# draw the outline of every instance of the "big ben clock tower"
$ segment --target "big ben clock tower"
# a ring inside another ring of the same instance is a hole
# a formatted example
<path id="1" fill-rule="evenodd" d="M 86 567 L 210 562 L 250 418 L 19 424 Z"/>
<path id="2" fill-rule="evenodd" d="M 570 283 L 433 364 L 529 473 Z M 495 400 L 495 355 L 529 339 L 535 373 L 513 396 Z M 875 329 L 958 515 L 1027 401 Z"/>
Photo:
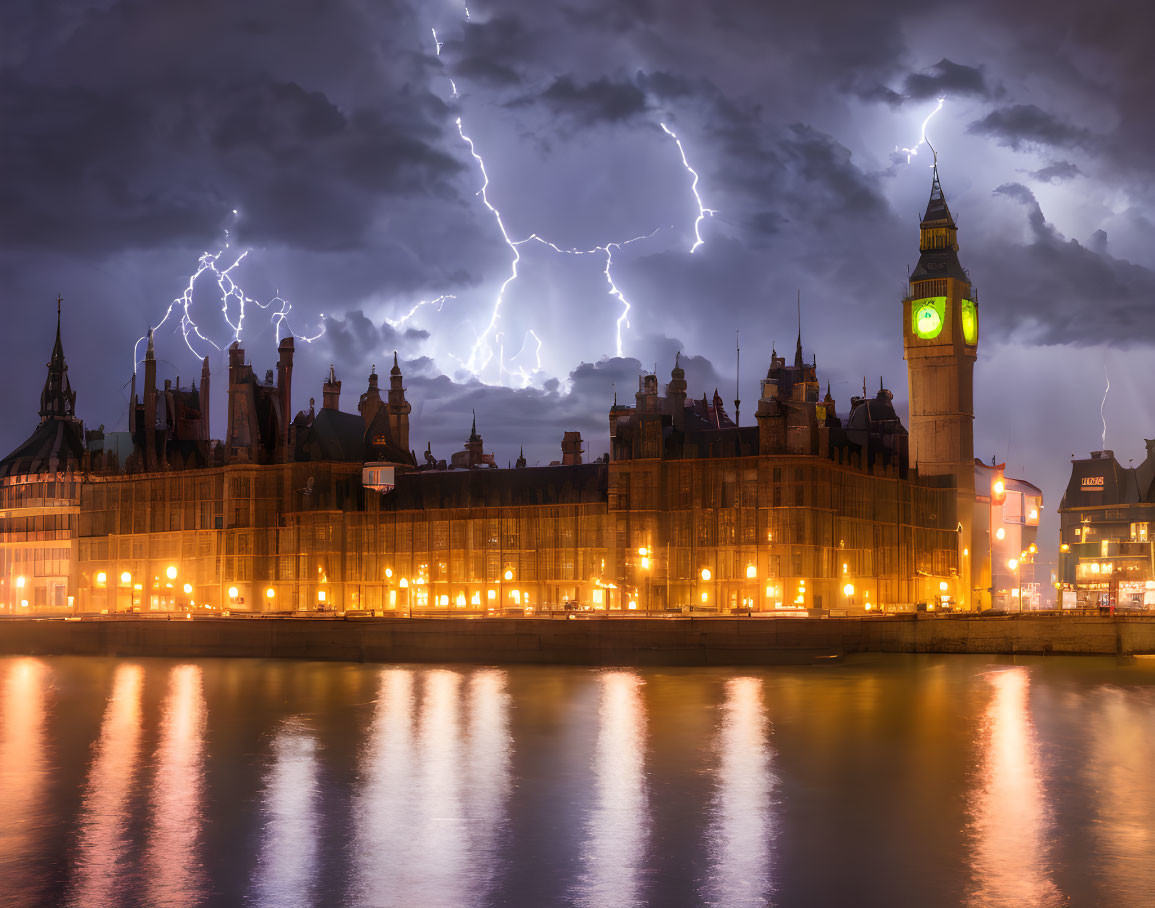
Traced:
<path id="1" fill-rule="evenodd" d="M 979 598 L 972 585 L 973 527 L 975 497 L 973 427 L 973 368 L 977 355 L 978 313 L 969 279 L 958 259 L 957 228 L 943 195 L 936 164 L 927 209 L 920 226 L 920 259 L 909 279 L 909 292 L 903 303 L 904 357 L 908 364 L 909 402 L 909 461 L 922 477 L 937 476 L 947 477 L 957 492 L 959 584 L 953 595 L 959 608 L 974 609 Z"/>

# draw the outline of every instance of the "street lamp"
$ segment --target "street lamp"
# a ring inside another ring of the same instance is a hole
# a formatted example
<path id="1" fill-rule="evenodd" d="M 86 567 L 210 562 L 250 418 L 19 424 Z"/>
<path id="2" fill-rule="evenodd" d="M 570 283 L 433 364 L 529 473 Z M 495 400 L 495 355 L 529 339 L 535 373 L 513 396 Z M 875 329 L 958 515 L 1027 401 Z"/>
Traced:
<path id="1" fill-rule="evenodd" d="M 853 608 L 854 600 L 853 600 L 855 589 L 853 583 L 847 582 L 843 588 L 843 593 L 847 598 L 849 607 Z"/>

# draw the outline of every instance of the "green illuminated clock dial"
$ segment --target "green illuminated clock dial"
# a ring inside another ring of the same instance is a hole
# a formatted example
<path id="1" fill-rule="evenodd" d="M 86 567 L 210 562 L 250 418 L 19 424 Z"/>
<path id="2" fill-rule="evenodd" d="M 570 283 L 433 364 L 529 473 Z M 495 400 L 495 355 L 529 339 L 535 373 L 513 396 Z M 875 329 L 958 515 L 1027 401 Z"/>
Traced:
<path id="1" fill-rule="evenodd" d="M 974 301 L 963 299 L 961 305 L 961 310 L 960 319 L 965 343 L 969 345 L 973 345 L 977 343 L 978 333 L 978 327 L 977 308 Z"/>
<path id="2" fill-rule="evenodd" d="M 947 297 L 942 296 L 918 299 L 911 301 L 911 330 L 918 337 L 922 339 L 932 339 L 938 337 L 942 332 L 946 318 Z"/>

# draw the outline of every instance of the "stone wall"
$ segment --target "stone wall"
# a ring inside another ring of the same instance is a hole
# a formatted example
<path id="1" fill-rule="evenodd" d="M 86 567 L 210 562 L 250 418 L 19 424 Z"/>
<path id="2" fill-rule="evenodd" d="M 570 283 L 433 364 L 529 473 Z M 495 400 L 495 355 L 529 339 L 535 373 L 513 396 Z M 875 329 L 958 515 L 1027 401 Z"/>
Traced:
<path id="1" fill-rule="evenodd" d="M 29 620 L 0 620 L 0 654 L 192 657 L 217 656 L 383 662 L 536 663 L 600 665 L 748 665 L 816 661 L 848 653 L 881 652 L 1126 655 L 1155 653 L 1155 617 L 1065 617 L 1053 616 L 993 618 L 904 616 L 883 618 L 797 619 L 710 618 L 696 619 L 350 619 L 254 618 Z"/>

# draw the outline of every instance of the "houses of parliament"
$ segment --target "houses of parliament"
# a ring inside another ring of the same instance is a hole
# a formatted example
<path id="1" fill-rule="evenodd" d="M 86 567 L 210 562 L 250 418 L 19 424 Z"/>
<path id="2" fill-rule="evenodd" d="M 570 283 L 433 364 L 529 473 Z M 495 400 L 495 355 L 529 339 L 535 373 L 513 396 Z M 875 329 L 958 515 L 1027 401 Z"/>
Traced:
<path id="1" fill-rule="evenodd" d="M 656 374 L 643 375 L 632 403 L 614 401 L 608 412 L 609 456 L 583 463 L 581 436 L 565 433 L 560 461 L 548 467 L 497 468 L 474 424 L 461 450 L 446 461 L 411 449 L 409 403 L 396 354 L 384 388 L 374 370 L 351 396 L 332 367 L 319 395 L 294 413 L 292 337 L 283 338 L 263 379 L 236 342 L 228 350 L 226 438 L 210 438 L 213 381 L 206 358 L 197 385 L 158 379 L 151 334 L 125 431 L 86 430 L 77 413 L 58 323 L 35 428 L 27 440 L 0 462 L 0 614 L 163 612 L 361 612 L 391 615 L 531 614 L 572 609 L 640 614 L 839 613 L 989 606 L 988 521 L 976 518 L 972 377 L 978 342 L 978 311 L 967 275 L 958 261 L 957 231 L 936 172 L 920 235 L 920 259 L 894 317 L 902 323 L 911 413 L 905 427 L 885 389 L 840 403 L 820 383 L 815 359 L 805 360 L 800 334 L 791 358 L 771 352 L 752 426 L 736 425 L 719 398 L 697 397 L 676 359 L 663 388 Z"/>

